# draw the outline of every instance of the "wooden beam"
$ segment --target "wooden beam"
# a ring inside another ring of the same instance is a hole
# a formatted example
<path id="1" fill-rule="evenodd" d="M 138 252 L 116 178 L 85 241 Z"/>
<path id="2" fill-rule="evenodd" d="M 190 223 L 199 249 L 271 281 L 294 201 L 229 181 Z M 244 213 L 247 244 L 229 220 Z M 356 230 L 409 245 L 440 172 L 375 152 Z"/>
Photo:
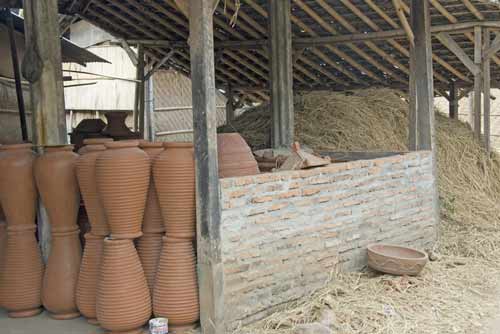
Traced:
<path id="1" fill-rule="evenodd" d="M 483 99 L 484 115 L 484 142 L 485 150 L 489 153 L 491 150 L 490 136 L 491 130 L 491 124 L 490 120 L 491 110 L 491 92 L 490 88 L 491 72 L 490 60 L 488 56 L 482 59 L 483 65 L 482 69 L 483 75 L 483 93 L 484 101 Z M 490 46 L 490 38 L 491 38 L 489 29 L 484 29 L 483 48 L 487 50 Z"/>
<path id="2" fill-rule="evenodd" d="M 497 34 L 494 40 L 488 48 L 485 48 L 483 56 L 484 59 L 489 59 L 497 53 L 500 49 L 500 34 L 497 33 Z"/>
<path id="3" fill-rule="evenodd" d="M 291 15 L 291 0 L 281 0 L 268 2 L 269 14 L 269 34 L 271 42 L 269 52 L 270 56 L 271 70 L 270 80 L 271 94 L 272 132 L 272 144 L 273 148 L 289 148 L 293 142 L 294 136 L 294 117 L 292 68 L 293 64 L 292 51 L 292 35 L 290 15 Z"/>
<path id="4" fill-rule="evenodd" d="M 449 34 L 444 32 L 436 34 L 436 37 L 443 45 L 456 55 L 459 60 L 475 75 L 479 74 L 481 71 L 480 67 L 475 64 L 474 62 L 458 44 L 453 40 Z"/>
<path id="5" fill-rule="evenodd" d="M 226 124 L 231 124 L 233 121 L 235 117 L 234 110 L 235 105 L 234 104 L 234 94 L 233 90 L 231 86 L 227 86 L 226 96 L 227 100 L 225 108 L 226 108 Z"/>
<path id="6" fill-rule="evenodd" d="M 134 102 L 134 106 L 133 117 L 134 121 L 133 128 L 134 126 L 134 131 L 138 131 L 139 127 L 139 116 L 140 102 L 140 98 L 141 78 L 144 76 L 141 74 L 141 70 L 144 71 L 144 66 L 140 66 L 139 62 L 141 58 L 144 59 L 144 48 L 142 44 L 139 44 L 137 48 L 137 55 L 138 63 L 136 67 L 136 82 Z"/>
<path id="7" fill-rule="evenodd" d="M 145 127 L 145 76 L 144 78 L 145 72 L 145 63 L 144 50 L 142 45 L 140 45 L 138 51 L 138 58 L 137 73 L 138 77 L 137 78 L 139 82 L 138 85 L 138 121 L 139 119 L 138 126 L 138 130 L 140 134 L 140 138 L 144 139 Z"/>
<path id="8" fill-rule="evenodd" d="M 410 45 L 410 57 L 409 61 L 410 65 L 409 82 L 409 115 L 408 119 L 409 123 L 409 135 L 408 140 L 409 142 L 408 147 L 410 151 L 416 151 L 418 146 L 417 137 L 417 102 L 416 79 L 417 70 L 416 65 L 416 57 L 415 46 Z M 413 17 L 409 18 L 413 21 Z"/>
<path id="9" fill-rule="evenodd" d="M 119 42 L 120 46 L 124 49 L 134 66 L 137 66 L 138 64 L 138 60 L 137 55 L 131 48 L 128 42 L 124 40 L 120 40 Z M 139 44 L 138 42 L 137 44 Z"/>
<path id="10" fill-rule="evenodd" d="M 482 103 L 481 99 L 482 85 L 482 76 L 480 72 L 474 75 L 474 134 L 476 139 L 480 141 L 481 135 L 481 115 Z M 474 30 L 474 60 L 477 66 L 481 68 L 482 62 L 482 31 L 481 27 L 476 27 Z"/>
<path id="11" fill-rule="evenodd" d="M 168 54 L 155 64 L 153 68 L 147 73 L 144 79 L 146 81 L 158 70 L 175 54 L 175 50 L 171 50 Z"/>
<path id="12" fill-rule="evenodd" d="M 221 238 L 221 210 L 219 196 L 219 187 L 217 143 L 216 131 L 217 125 L 216 113 L 215 78 L 213 38 L 213 0 L 190 0 L 190 18 L 195 16 L 196 20 L 190 20 L 190 49 L 193 109 L 194 140 L 196 175 L 197 233 L 198 267 L 201 325 L 203 334 L 214 334 L 225 333 L 224 318 L 224 270 L 222 261 Z"/>
<path id="13" fill-rule="evenodd" d="M 450 86 L 449 91 L 450 89 L 449 98 L 449 118 L 454 119 L 458 119 L 458 91 L 454 81 L 450 81 Z"/>
<path id="14" fill-rule="evenodd" d="M 414 35 L 410 25 L 409 24 L 405 15 L 404 11 L 402 7 L 402 4 L 400 0 L 393 0 L 393 4 L 400 22 L 408 38 L 409 42 L 411 46 L 414 46 Z"/>

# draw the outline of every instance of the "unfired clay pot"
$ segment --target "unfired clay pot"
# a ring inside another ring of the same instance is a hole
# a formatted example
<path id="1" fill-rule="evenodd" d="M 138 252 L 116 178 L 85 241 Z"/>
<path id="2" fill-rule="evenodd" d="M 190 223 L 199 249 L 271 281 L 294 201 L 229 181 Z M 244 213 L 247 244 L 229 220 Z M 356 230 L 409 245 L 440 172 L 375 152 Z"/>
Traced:
<path id="1" fill-rule="evenodd" d="M 104 250 L 98 283 L 97 302 L 97 318 L 100 326 L 114 333 L 139 333 L 142 326 L 149 320 L 151 313 L 151 300 L 145 276 L 138 256 L 132 240 L 124 239 L 120 240 L 107 238 L 104 241 Z"/>
<path id="2" fill-rule="evenodd" d="M 217 134 L 218 157 L 219 177 L 223 178 L 228 177 L 233 177 L 259 174 L 259 170 L 258 165 L 250 148 L 244 139 L 237 133 L 222 133 L 224 134 Z"/>
<path id="3" fill-rule="evenodd" d="M 78 276 L 80 268 L 81 254 L 81 248 L 79 238 L 79 230 L 67 232 L 52 232 L 51 248 L 44 277 L 42 293 L 42 302 L 45 309 L 49 312 L 51 317 L 58 320 L 72 319 L 81 316 L 77 308 L 75 295 Z"/>
<path id="4" fill-rule="evenodd" d="M 35 236 L 36 225 L 19 225 L 17 226 L 9 226 L 7 230 L 7 244 L 3 270 L 0 274 L 3 288 L 2 297 L 2 306 L 8 310 L 8 316 L 14 318 L 29 317 L 37 315 L 41 312 L 41 291 L 44 268 L 39 248 Z"/>
<path id="5" fill-rule="evenodd" d="M 114 140 L 111 138 L 89 138 L 83 140 L 83 145 L 85 145 L 78 150 L 78 154 L 83 154 L 87 152 L 88 146 L 91 146 L 100 145 L 104 147 L 104 143 L 108 142 L 112 142 Z"/>
<path id="6" fill-rule="evenodd" d="M 105 236 L 109 235 L 109 228 L 106 219 L 105 213 L 97 190 L 96 167 L 96 161 L 98 157 L 106 148 L 103 143 L 84 146 L 85 150 L 79 157 L 76 162 L 76 172 L 82 196 L 91 227 L 92 234 L 98 236 Z"/>
<path id="7" fill-rule="evenodd" d="M 151 175 L 149 188 L 147 198 L 146 206 L 144 214 L 143 224 L 142 229 L 144 233 L 160 233 L 165 231 L 162 218 L 161 211 L 156 190 L 154 183 L 153 176 Z M 158 142 L 154 143 L 145 141 L 141 141 L 140 146 L 149 156 L 153 165 L 155 159 L 160 153 L 164 151 L 163 147 L 163 143 Z"/>
<path id="8" fill-rule="evenodd" d="M 167 235 L 172 237 L 185 238 L 191 239 L 195 237 L 196 231 L 195 183 L 194 160 L 194 151 L 192 143 L 164 143 L 165 151 L 158 155 L 154 162 L 153 169 L 154 180 L 158 196 Z"/>
<path id="9" fill-rule="evenodd" d="M 137 249 L 141 262 L 148 284 L 149 289 L 151 294 L 152 294 L 157 271 L 160 256 L 162 245 L 162 241 L 163 233 L 147 233 L 145 232 L 143 236 L 137 240 Z"/>
<path id="10" fill-rule="evenodd" d="M 100 265 L 103 251 L 103 247 L 104 237 L 100 236 L 96 236 L 90 233 L 85 234 L 86 241 L 77 284 L 76 297 L 76 303 L 81 314 L 86 317 L 89 323 L 97 325 L 97 321 L 96 304 L 98 277 L 100 269 Z"/>
<path id="11" fill-rule="evenodd" d="M 96 162 L 96 170 L 98 193 L 103 205 L 108 224 L 113 238 L 118 239 L 139 238 L 142 234 L 141 229 L 150 177 L 150 160 L 148 155 L 138 147 L 138 141 L 132 140 L 112 142 L 105 144 L 108 149 L 100 154 Z"/>
<path id="12" fill-rule="evenodd" d="M 196 260 L 192 242 L 191 240 L 163 237 L 163 247 L 155 284 L 153 298 L 153 311 L 155 316 L 168 318 L 169 322 L 169 327 L 174 331 L 180 331 L 194 327 L 199 319 L 199 301 L 196 268 Z"/>
<path id="13" fill-rule="evenodd" d="M 35 183 L 33 172 L 33 165 L 35 158 L 31 144 L 17 144 L 15 145 L 0 145 L 0 204 L 2 207 L 9 226 L 16 226 L 20 225 L 29 226 L 33 225 L 35 221 L 37 193 Z"/>
<path id="14" fill-rule="evenodd" d="M 78 155 L 73 152 L 73 145 L 62 145 L 60 146 L 49 146 L 44 148 L 45 153 L 36 159 L 34 167 L 35 177 L 40 196 L 48 214 L 52 232 L 61 232 L 74 231 L 78 229 L 77 220 L 80 201 L 80 194 L 76 174 L 75 165 Z"/>

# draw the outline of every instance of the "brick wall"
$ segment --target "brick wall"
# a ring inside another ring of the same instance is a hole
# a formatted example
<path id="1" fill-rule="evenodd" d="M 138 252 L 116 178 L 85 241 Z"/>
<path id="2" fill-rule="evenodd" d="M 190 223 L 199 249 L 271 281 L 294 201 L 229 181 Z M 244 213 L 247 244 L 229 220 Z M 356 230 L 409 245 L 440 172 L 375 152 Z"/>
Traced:
<path id="1" fill-rule="evenodd" d="M 248 323 L 265 316 L 284 303 L 305 295 L 324 285 L 334 268 L 338 265 L 344 270 L 359 269 L 365 265 L 366 245 L 375 242 L 385 242 L 427 248 L 434 243 L 436 234 L 435 185 L 432 170 L 432 157 L 430 152 L 421 151 L 377 159 L 334 164 L 327 167 L 308 170 L 263 174 L 255 176 L 225 179 L 221 179 L 222 213 L 222 249 L 224 262 L 226 321 L 231 328 L 240 323 Z"/>

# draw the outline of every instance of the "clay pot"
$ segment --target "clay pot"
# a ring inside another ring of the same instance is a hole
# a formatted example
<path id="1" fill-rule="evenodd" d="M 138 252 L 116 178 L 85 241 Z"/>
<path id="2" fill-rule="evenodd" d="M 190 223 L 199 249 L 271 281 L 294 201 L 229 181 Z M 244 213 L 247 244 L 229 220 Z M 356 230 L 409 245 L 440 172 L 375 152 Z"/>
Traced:
<path id="1" fill-rule="evenodd" d="M 18 144 L 14 145 L 4 145 L 0 146 L 0 204 L 2 207 L 9 226 L 18 226 L 20 225 L 29 226 L 33 225 L 35 221 L 37 193 L 33 173 L 33 165 L 35 158 L 31 144 Z"/>
<path id="2" fill-rule="evenodd" d="M 113 112 L 108 112 L 104 114 L 107 120 L 107 124 L 106 128 L 102 132 L 102 134 L 111 137 L 120 139 L 131 138 L 137 138 L 138 134 L 133 132 L 127 127 L 126 123 L 127 113 L 125 112 Z"/>
<path id="3" fill-rule="evenodd" d="M 146 204 L 144 215 L 142 228 L 144 233 L 161 233 L 165 231 L 161 214 L 161 211 L 155 186 L 154 183 L 153 176 L 151 175 Z M 157 156 L 163 151 L 163 143 L 153 143 L 145 141 L 141 141 L 140 146 L 149 156 L 151 160 L 152 164 Z"/>
<path id="4" fill-rule="evenodd" d="M 98 278 L 103 250 L 103 246 L 104 238 L 87 233 L 85 236 L 86 241 L 77 284 L 76 297 L 76 303 L 81 314 L 86 317 L 89 323 L 97 325 L 96 301 L 97 295 Z"/>
<path id="5" fill-rule="evenodd" d="M 225 133 L 217 135 L 218 156 L 219 178 L 243 176 L 259 174 L 259 170 L 258 165 L 250 148 L 242 136 L 238 133 Z"/>
<path id="6" fill-rule="evenodd" d="M 105 146 L 109 149 L 101 153 L 97 159 L 96 164 L 97 185 L 99 196 L 103 204 L 107 220 L 113 239 L 131 239 L 140 237 L 142 233 L 141 229 L 150 179 L 150 161 L 149 157 L 145 152 L 138 148 L 138 141 L 134 140 L 123 141 L 106 143 Z"/>
<path id="7" fill-rule="evenodd" d="M 86 153 L 87 151 L 88 146 L 101 145 L 104 147 L 104 143 L 108 142 L 112 142 L 114 140 L 111 138 L 89 138 L 83 140 L 83 144 L 84 146 L 79 149 L 78 152 L 79 155 Z"/>
<path id="8" fill-rule="evenodd" d="M 104 241 L 104 250 L 98 283 L 97 302 L 97 319 L 102 327 L 114 333 L 130 332 L 134 333 L 140 329 L 149 319 L 151 314 L 151 300 L 145 276 L 138 256 L 132 240 L 119 240 L 107 238 Z"/>
<path id="9" fill-rule="evenodd" d="M 3 290 L 2 275 L 1 273 L 4 272 L 4 263 L 6 251 L 7 241 L 7 232 L 6 225 L 4 222 L 0 222 L 0 309 L 2 307 L 3 295 Z"/>
<path id="10" fill-rule="evenodd" d="M 164 237 L 162 252 L 153 295 L 153 311 L 155 316 L 168 318 L 170 328 L 175 331 L 179 331 L 194 327 L 199 318 L 199 304 L 198 289 L 196 269 L 196 260 L 192 242 L 189 240 Z"/>
<path id="11" fill-rule="evenodd" d="M 75 167 L 76 162 L 78 155 L 72 151 L 74 145 L 62 145 L 44 147 L 45 153 L 37 158 L 34 165 L 34 170 L 36 182 L 42 202 L 47 210 L 52 232 L 63 232 L 74 231 L 78 229 L 77 220 L 80 201 L 80 196 Z"/>
<path id="12" fill-rule="evenodd" d="M 165 151 L 158 155 L 154 162 L 153 169 L 154 180 L 157 191 L 166 232 L 167 236 L 194 239 L 196 232 L 195 180 L 194 161 L 194 152 L 192 143 L 164 143 Z"/>
<path id="13" fill-rule="evenodd" d="M 42 295 L 42 301 L 43 305 L 53 319 L 62 320 L 72 319 L 80 316 L 76 304 L 75 292 L 80 268 L 81 256 L 81 248 L 79 238 L 79 230 L 67 232 L 52 232 L 51 249 L 46 268 L 43 282 Z"/>
<path id="14" fill-rule="evenodd" d="M 96 167 L 96 161 L 98 157 L 106 148 L 103 143 L 99 144 L 93 144 L 85 146 L 85 149 L 76 162 L 76 173 L 82 196 L 91 227 L 92 233 L 97 236 L 105 236 L 109 235 L 109 228 L 106 219 L 105 213 L 97 190 Z"/>
<path id="15" fill-rule="evenodd" d="M 18 318 L 35 316 L 41 312 L 41 293 L 43 274 L 44 268 L 39 248 L 35 236 L 36 225 L 19 225 L 7 227 L 7 242 L 6 253 L 7 255 L 4 259 L 4 264 L 3 271 L 0 273 L 2 277 L 2 306 L 8 310 L 8 316 L 12 318 Z"/>
<path id="16" fill-rule="evenodd" d="M 152 294 L 156 276 L 159 261 L 162 245 L 162 241 L 163 233 L 145 233 L 142 237 L 138 239 L 137 244 L 137 249 L 138 253 L 147 281 L 150 292 Z"/>

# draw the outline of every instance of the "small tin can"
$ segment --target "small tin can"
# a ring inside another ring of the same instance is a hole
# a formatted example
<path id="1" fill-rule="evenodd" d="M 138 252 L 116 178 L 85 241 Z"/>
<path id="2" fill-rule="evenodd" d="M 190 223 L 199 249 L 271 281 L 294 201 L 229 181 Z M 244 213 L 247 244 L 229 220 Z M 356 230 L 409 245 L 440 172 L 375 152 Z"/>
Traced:
<path id="1" fill-rule="evenodd" d="M 154 318 L 149 321 L 149 328 L 150 334 L 167 334 L 168 332 L 168 319 L 166 318 Z"/>

